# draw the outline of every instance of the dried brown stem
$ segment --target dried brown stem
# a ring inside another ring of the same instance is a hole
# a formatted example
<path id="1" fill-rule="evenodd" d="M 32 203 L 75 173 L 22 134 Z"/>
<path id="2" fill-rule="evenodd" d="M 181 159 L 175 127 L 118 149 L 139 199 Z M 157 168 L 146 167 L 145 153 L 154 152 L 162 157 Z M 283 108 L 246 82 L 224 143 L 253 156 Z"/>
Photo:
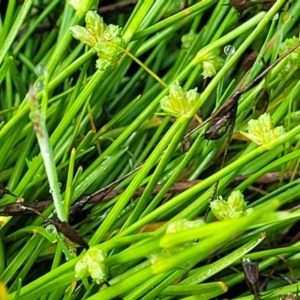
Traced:
<path id="1" fill-rule="evenodd" d="M 70 213 L 73 212 L 74 216 L 81 211 L 86 204 L 90 204 L 94 205 L 102 201 L 105 202 L 111 200 L 120 194 L 125 190 L 110 190 L 113 188 L 110 184 L 109 189 L 106 187 L 90 195 L 86 195 L 81 197 L 78 201 L 71 206 Z M 6 205 L 0 208 L 0 216 L 18 216 L 26 214 L 32 214 L 36 211 L 41 212 L 45 210 L 53 202 L 50 200 L 46 200 L 28 204 L 19 202 Z M 166 196 L 170 196 L 170 195 L 184 191 L 201 182 L 201 180 L 195 180 L 191 181 L 183 181 L 175 183 L 169 190 Z M 271 172 L 264 175 L 255 181 L 254 185 L 268 185 L 274 183 L 279 182 L 281 176 L 281 172 Z M 239 175 L 232 181 L 231 185 L 235 186 L 249 177 L 251 175 Z M 293 171 L 286 171 L 283 176 L 283 180 L 287 181 L 291 179 L 293 175 Z M 133 199 L 140 197 L 144 191 L 145 187 L 140 187 L 133 196 Z M 155 187 L 152 194 L 156 194 L 162 189 L 163 185 L 161 184 Z M 300 177 L 300 170 L 296 174 L 296 178 Z M 79 206 L 77 203 L 82 201 Z"/>

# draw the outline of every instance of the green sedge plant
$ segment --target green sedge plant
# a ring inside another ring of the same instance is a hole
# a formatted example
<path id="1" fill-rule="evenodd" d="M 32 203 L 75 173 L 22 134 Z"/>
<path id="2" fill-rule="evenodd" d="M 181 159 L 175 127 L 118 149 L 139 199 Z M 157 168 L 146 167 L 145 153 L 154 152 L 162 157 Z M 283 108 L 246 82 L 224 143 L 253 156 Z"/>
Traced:
<path id="1" fill-rule="evenodd" d="M 204 0 L 200 1 L 137 1 L 131 5 L 126 1 L 86 1 L 76 0 L 39 2 L 27 0 L 21 3 L 10 1 L 1 15 L 0 38 L 0 260 L 0 299 L 208 299 L 223 298 L 254 299 L 246 287 L 241 265 L 245 257 L 258 262 L 260 273 L 270 278 L 261 294 L 264 299 L 274 299 L 297 291 L 294 280 L 299 280 L 299 242 L 294 237 L 300 215 L 298 206 L 300 145 L 299 100 L 300 47 L 295 50 L 281 61 L 249 90 L 241 94 L 237 106 L 234 123 L 222 116 L 197 130 L 193 130 L 222 107 L 235 92 L 242 89 L 265 69 L 300 41 L 299 30 L 300 2 L 291 0 L 263 1 L 248 0 L 240 7 L 233 1 Z M 205 139 L 210 123 L 219 124 L 213 135 L 216 139 Z M 223 152 L 228 148 L 224 167 L 220 169 Z M 88 247 L 84 248 L 75 236 L 80 236 Z M 233 124 L 233 133 L 229 141 L 229 127 Z M 211 199 L 217 181 L 216 198 Z M 67 230 L 54 224 L 66 224 Z M 45 220 L 59 220 L 49 225 Z M 210 213 L 203 218 L 209 207 Z"/>

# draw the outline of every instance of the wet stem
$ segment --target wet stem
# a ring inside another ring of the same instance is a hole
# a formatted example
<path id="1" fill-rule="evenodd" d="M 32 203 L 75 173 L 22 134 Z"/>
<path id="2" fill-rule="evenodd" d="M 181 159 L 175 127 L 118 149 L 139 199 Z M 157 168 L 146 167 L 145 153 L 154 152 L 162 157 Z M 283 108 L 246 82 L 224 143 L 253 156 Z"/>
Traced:
<path id="1" fill-rule="evenodd" d="M 62 221 L 66 221 L 67 219 L 64 211 L 63 206 L 59 183 L 54 160 L 53 151 L 50 142 L 48 132 L 46 127 L 45 120 L 46 107 L 47 103 L 45 101 L 43 104 L 43 111 L 39 110 L 36 98 L 35 91 L 31 90 L 28 95 L 29 100 L 31 108 L 32 121 L 40 149 L 40 152 L 44 162 L 45 169 L 49 183 L 50 191 L 53 197 L 54 206 L 55 206 L 58 218 Z M 46 85 L 43 89 L 47 89 Z"/>

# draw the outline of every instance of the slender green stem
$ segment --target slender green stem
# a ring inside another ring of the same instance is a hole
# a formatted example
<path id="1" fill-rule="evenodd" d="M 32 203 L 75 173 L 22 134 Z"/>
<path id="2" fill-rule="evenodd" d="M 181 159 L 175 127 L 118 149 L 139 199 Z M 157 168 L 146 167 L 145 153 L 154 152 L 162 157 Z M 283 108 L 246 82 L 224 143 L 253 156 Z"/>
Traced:
<path id="1" fill-rule="evenodd" d="M 54 160 L 53 152 L 48 133 L 45 122 L 45 106 L 44 108 L 44 112 L 40 112 L 34 91 L 33 90 L 28 93 L 28 100 L 30 103 L 32 116 L 31 117 L 40 148 L 41 154 L 42 155 L 49 183 L 50 188 L 50 192 L 52 195 L 54 204 L 58 217 L 62 221 L 66 221 L 67 219 L 64 211 L 63 206 L 59 183 Z"/>
<path id="2" fill-rule="evenodd" d="M 31 7 L 33 2 L 33 0 L 25 0 L 16 18 L 14 23 L 11 28 L 10 31 L 0 49 L 0 64 L 2 64 L 3 60 L 9 49 L 13 43 L 16 37 L 18 32 L 23 24 L 25 19 L 26 18 Z"/>

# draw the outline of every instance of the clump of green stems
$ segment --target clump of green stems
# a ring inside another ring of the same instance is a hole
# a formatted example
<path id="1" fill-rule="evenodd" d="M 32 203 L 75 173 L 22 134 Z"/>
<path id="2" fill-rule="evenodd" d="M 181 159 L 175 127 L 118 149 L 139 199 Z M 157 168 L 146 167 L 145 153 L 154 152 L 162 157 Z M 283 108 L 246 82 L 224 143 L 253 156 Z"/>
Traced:
<path id="1" fill-rule="evenodd" d="M 89 214 L 76 220 L 73 228 L 89 244 L 90 250 L 83 249 L 61 234 L 46 227 L 42 217 L 35 215 L 1 216 L 0 255 L 0 279 L 11 299 L 127 299 L 211 299 L 232 291 L 244 278 L 240 262 L 246 257 L 259 262 L 260 273 L 278 272 L 288 278 L 299 279 L 297 270 L 291 273 L 292 266 L 298 263 L 300 244 L 293 241 L 283 247 L 278 237 L 283 237 L 300 218 L 297 200 L 300 190 L 298 175 L 300 153 L 299 97 L 300 92 L 298 56 L 297 51 L 274 67 L 259 83 L 240 97 L 236 117 L 235 126 L 224 169 L 220 170 L 221 156 L 226 146 L 228 133 L 217 140 L 204 140 L 205 125 L 187 139 L 183 138 L 193 127 L 193 123 L 206 119 L 223 104 L 238 89 L 250 82 L 299 38 L 300 1 L 277 0 L 271 8 L 259 11 L 263 6 L 251 6 L 240 19 L 235 10 L 222 0 L 187 1 L 189 7 L 182 9 L 180 1 L 137 1 L 133 9 L 111 14 L 93 1 L 46 1 L 38 5 L 31 0 L 21 2 L 9 1 L 5 14 L 1 16 L 0 55 L 0 180 L 15 197 L 5 194 L 0 200 L 1 207 L 17 201 L 30 204 L 49 199 L 54 201 L 41 213 L 47 217 L 55 216 L 64 222 L 68 221 L 74 204 L 81 195 L 93 193 L 126 176 L 112 187 L 119 192 L 112 196 L 111 187 L 98 205 L 88 204 Z M 278 295 L 296 291 L 296 286 L 275 277 L 271 278 L 263 295 L 265 299 L 278 299 Z M 207 210 L 215 182 L 219 182 L 217 193 L 225 210 L 218 222 L 210 212 L 205 223 L 199 220 Z M 267 114 L 257 121 L 254 109 L 259 94 L 265 88 L 268 92 Z M 239 191 L 242 210 L 228 218 L 228 196 Z M 89 33 L 100 34 L 84 44 L 73 37 L 74 29 L 87 33 L 93 27 Z M 246 72 L 242 65 L 248 54 L 255 49 L 259 53 L 251 68 Z M 277 176 L 275 182 L 254 187 L 257 180 L 272 173 Z M 276 129 L 269 134 L 254 126 L 266 119 Z M 197 179 L 202 180 L 171 193 L 176 182 L 193 182 Z M 254 299 L 245 288 L 244 292 L 234 296 L 243 299 Z M 102 11 L 105 24 L 96 17 L 96 10 Z M 257 132 L 268 139 L 262 140 L 254 136 Z M 97 22 L 91 24 L 86 13 Z"/>

